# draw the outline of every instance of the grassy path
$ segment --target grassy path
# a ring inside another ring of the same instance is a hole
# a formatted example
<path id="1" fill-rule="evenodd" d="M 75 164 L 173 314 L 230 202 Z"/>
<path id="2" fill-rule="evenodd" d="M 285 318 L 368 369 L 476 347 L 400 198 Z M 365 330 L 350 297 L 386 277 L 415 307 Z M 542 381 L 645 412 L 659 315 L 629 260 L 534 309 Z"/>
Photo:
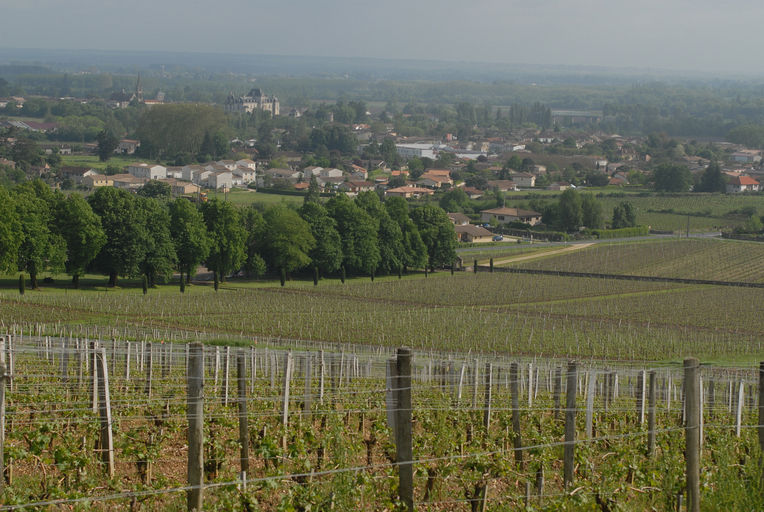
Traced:
<path id="1" fill-rule="evenodd" d="M 595 244 L 592 243 L 587 243 L 583 244 L 577 244 L 568 246 L 563 248 L 550 251 L 545 251 L 537 253 L 521 255 L 496 261 L 494 261 L 494 266 L 502 265 L 515 262 L 524 261 L 570 252 L 589 247 Z"/>

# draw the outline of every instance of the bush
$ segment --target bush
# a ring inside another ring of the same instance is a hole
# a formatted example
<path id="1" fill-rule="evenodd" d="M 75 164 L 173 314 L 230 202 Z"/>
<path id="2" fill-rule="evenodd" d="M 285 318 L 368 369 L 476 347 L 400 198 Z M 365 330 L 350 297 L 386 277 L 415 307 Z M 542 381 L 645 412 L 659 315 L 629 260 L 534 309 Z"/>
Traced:
<path id="1" fill-rule="evenodd" d="M 620 238 L 640 236 L 646 236 L 649 232 L 649 226 L 638 226 L 634 227 L 614 229 L 591 230 L 591 233 L 599 239 L 605 239 Z"/>

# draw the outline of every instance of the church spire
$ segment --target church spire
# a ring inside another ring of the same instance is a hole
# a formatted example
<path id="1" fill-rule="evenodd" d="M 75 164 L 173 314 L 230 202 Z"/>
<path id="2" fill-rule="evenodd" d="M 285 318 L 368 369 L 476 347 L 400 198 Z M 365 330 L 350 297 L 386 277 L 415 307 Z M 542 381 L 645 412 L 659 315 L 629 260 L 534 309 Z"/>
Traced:
<path id="1" fill-rule="evenodd" d="M 141 76 L 139 72 L 137 79 L 135 93 L 135 97 L 138 102 L 143 102 L 143 91 L 141 83 Z"/>

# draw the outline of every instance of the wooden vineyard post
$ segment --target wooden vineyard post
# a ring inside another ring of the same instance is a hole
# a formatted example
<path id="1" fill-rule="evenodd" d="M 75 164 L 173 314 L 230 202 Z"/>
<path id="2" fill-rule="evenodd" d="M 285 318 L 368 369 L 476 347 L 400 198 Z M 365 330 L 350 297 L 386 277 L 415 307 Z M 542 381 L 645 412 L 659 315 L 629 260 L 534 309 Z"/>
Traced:
<path id="1" fill-rule="evenodd" d="M 464 382 L 466 371 L 466 364 L 462 363 L 459 375 L 457 391 L 456 396 L 456 403 L 458 406 L 461 402 Z"/>
<path id="2" fill-rule="evenodd" d="M 686 512 L 700 512 L 700 449 L 699 414 L 700 406 L 699 401 L 700 397 L 699 388 L 699 361 L 695 358 L 686 358 L 684 362 L 685 417 L 686 423 L 685 427 L 686 445 L 686 474 L 688 506 Z"/>
<path id="3" fill-rule="evenodd" d="M 554 374 L 554 389 L 553 393 L 554 397 L 554 418 L 555 420 L 559 419 L 561 402 L 560 402 L 562 383 L 562 371 L 561 367 L 556 367 Z"/>
<path id="4" fill-rule="evenodd" d="M 14 389 L 15 361 L 14 340 L 14 336 L 8 336 L 6 345 L 7 357 L 6 363 L 7 367 L 7 371 L 5 379 L 10 392 Z M 21 341 L 23 337 L 23 332 L 18 339 Z"/>
<path id="5" fill-rule="evenodd" d="M 515 460 L 522 472 L 524 466 L 523 461 L 523 457 L 521 431 L 521 425 L 519 405 L 519 368 L 518 363 L 511 363 L 510 370 L 510 385 L 512 416 L 512 427 L 514 435 L 514 448 Z"/>
<path id="6" fill-rule="evenodd" d="M 762 454 L 762 459 L 760 462 L 762 474 L 761 475 L 761 483 L 764 484 L 764 361 L 761 361 L 759 369 L 758 392 L 758 424 L 757 428 L 758 432 L 758 438 L 760 450 Z"/>
<path id="7" fill-rule="evenodd" d="M 96 357 L 96 353 L 98 345 L 96 341 L 89 341 L 89 350 L 88 359 L 90 362 L 90 369 L 91 375 L 90 379 L 91 385 L 90 391 L 91 391 L 92 410 L 94 414 L 98 414 L 98 378 Z"/>
<path id="8" fill-rule="evenodd" d="M 249 469 L 249 438 L 247 408 L 247 388 L 246 381 L 247 375 L 245 354 L 243 349 L 239 349 L 237 356 L 237 376 L 238 398 L 239 432 L 241 477 L 245 487 L 246 485 L 246 480 Z"/>
<path id="9" fill-rule="evenodd" d="M 282 443 L 282 448 L 286 450 L 287 440 L 287 434 L 289 411 L 290 386 L 293 364 L 293 356 L 291 350 L 285 354 L 285 360 L 283 386 L 282 406 L 281 417 L 283 429 Z"/>
<path id="10" fill-rule="evenodd" d="M 131 342 L 127 341 L 126 344 L 126 348 L 125 371 L 125 384 L 129 383 L 130 377 L 130 366 L 131 346 Z"/>
<path id="11" fill-rule="evenodd" d="M 188 431 L 188 484 L 190 488 L 187 492 L 187 511 L 201 512 L 203 500 L 203 403 L 204 359 L 203 345 L 199 343 L 193 343 L 190 347 L 189 360 L 187 376 L 187 416 L 189 424 Z"/>
<path id="12" fill-rule="evenodd" d="M 472 407 L 474 410 L 477 406 L 478 388 L 478 376 L 479 370 L 478 372 L 479 364 L 478 359 L 474 359 L 473 380 L 473 390 Z"/>
<path id="13" fill-rule="evenodd" d="M 226 346 L 225 349 L 224 374 L 223 391 L 223 405 L 226 406 L 228 405 L 229 393 L 230 366 L 230 346 Z"/>
<path id="14" fill-rule="evenodd" d="M 0 362 L 0 494 L 2 493 L 5 481 L 4 452 L 5 434 L 5 412 L 6 408 L 5 403 L 5 392 L 7 376 L 6 373 L 6 367 L 4 362 Z"/>
<path id="15" fill-rule="evenodd" d="M 594 398 L 597 372 L 589 371 L 586 394 L 586 406 L 585 425 L 586 437 L 590 439 L 593 434 L 593 416 Z"/>
<path id="16" fill-rule="evenodd" d="M 303 410 L 304 416 L 308 417 L 311 415 L 312 399 L 312 355 L 308 352 L 305 356 L 304 379 L 305 389 L 304 393 Z"/>
<path id="17" fill-rule="evenodd" d="M 564 488 L 567 490 L 572 483 L 574 476 L 575 429 L 576 409 L 577 368 L 577 363 L 573 361 L 568 363 L 567 372 L 567 388 L 565 418 L 565 425 L 564 464 Z"/>
<path id="18" fill-rule="evenodd" d="M 147 343 L 146 348 L 148 356 L 148 362 L 146 370 L 145 381 L 145 393 L 149 399 L 151 398 L 152 388 L 153 359 L 153 348 L 151 343 Z"/>
<path id="19" fill-rule="evenodd" d="M 485 379 L 485 405 L 483 422 L 485 430 L 487 436 L 490 427 L 491 413 L 492 389 L 492 382 L 493 372 L 492 363 L 486 363 L 485 372 L 486 370 Z"/>
<path id="20" fill-rule="evenodd" d="M 533 379 L 534 371 L 533 363 L 529 363 L 528 366 L 528 406 L 529 410 L 532 406 L 533 398 L 533 391 L 534 383 Z"/>
<path id="21" fill-rule="evenodd" d="M 111 409 L 108 370 L 105 347 L 100 347 L 97 353 L 97 366 L 99 405 L 100 427 L 100 439 L 99 443 L 102 461 L 106 465 L 109 478 L 113 478 L 115 471 L 114 453 Z"/>
<path id="22" fill-rule="evenodd" d="M 319 378 L 319 402 L 323 403 L 325 388 L 325 365 L 324 352 L 325 351 L 321 350 L 319 360 L 320 371 Z"/>
<path id="23" fill-rule="evenodd" d="M 399 475 L 399 497 L 401 501 L 409 511 L 414 511 L 413 492 L 413 461 L 412 438 L 411 381 L 411 349 L 406 347 L 397 349 L 396 370 L 396 376 L 394 380 L 395 408 L 395 427 L 396 459 Z"/>
<path id="24" fill-rule="evenodd" d="M 396 376 L 396 359 L 392 358 L 386 360 L 386 393 L 385 397 L 386 403 L 386 415 L 389 428 L 395 434 L 395 412 L 396 406 L 395 402 L 396 398 L 395 391 L 395 386 L 397 381 Z"/>
<path id="25" fill-rule="evenodd" d="M 249 351 L 250 365 L 250 370 L 251 374 L 250 379 L 250 393 L 254 395 L 255 388 L 255 384 L 257 376 L 257 362 L 256 351 L 254 347 L 250 347 Z"/>
<path id="26" fill-rule="evenodd" d="M 739 438 L 741 434 L 742 424 L 742 415 L 744 403 L 744 388 L 745 386 L 744 381 L 740 380 L 738 386 L 738 392 L 736 404 L 736 412 L 735 435 Z"/>
<path id="27" fill-rule="evenodd" d="M 649 402 L 647 414 L 648 414 L 648 456 L 654 455 L 656 438 L 655 427 L 656 417 L 655 419 L 656 409 L 656 371 L 650 371 L 649 374 L 648 398 Z"/>
<path id="28" fill-rule="evenodd" d="M 637 385 L 638 400 L 637 405 L 638 420 L 640 426 L 644 425 L 645 417 L 646 374 L 645 370 L 641 370 L 638 376 Z"/>

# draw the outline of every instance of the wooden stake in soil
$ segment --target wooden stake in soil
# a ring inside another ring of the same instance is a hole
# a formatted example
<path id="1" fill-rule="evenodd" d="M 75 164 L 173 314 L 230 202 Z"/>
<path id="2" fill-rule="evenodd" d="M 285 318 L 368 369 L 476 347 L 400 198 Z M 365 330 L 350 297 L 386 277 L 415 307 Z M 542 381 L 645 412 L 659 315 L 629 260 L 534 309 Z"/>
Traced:
<path id="1" fill-rule="evenodd" d="M 493 368 L 491 363 L 487 363 L 485 369 L 486 369 L 485 382 L 485 405 L 483 423 L 487 435 L 490 427 L 491 413 L 492 387 Z"/>
<path id="2" fill-rule="evenodd" d="M 699 425 L 700 421 L 699 414 L 700 409 L 699 376 L 699 361 L 695 358 L 686 358 L 684 362 L 685 417 L 686 421 L 685 431 L 686 441 L 686 476 L 688 503 L 687 512 L 700 512 L 700 437 Z"/>
<path id="3" fill-rule="evenodd" d="M 100 435 L 100 446 L 102 462 L 106 465 L 109 478 L 113 478 L 115 470 L 111 407 L 110 402 L 110 396 L 108 370 L 105 347 L 101 347 L 98 351 L 97 356 L 98 393 L 99 397 Z"/>
<path id="4" fill-rule="evenodd" d="M 150 399 L 152 392 L 152 385 L 153 363 L 153 353 L 154 353 L 152 344 L 150 342 L 146 344 L 146 348 L 148 356 L 148 362 L 146 370 L 145 381 L 145 393 Z"/>
<path id="5" fill-rule="evenodd" d="M 597 373 L 592 371 L 588 373 L 586 400 L 586 408 L 585 423 L 586 437 L 590 439 L 593 433 L 593 410 L 596 379 Z"/>
<path id="6" fill-rule="evenodd" d="M 413 492 L 413 464 L 412 435 L 411 384 L 411 358 L 412 354 L 410 348 L 399 348 L 397 352 L 396 367 L 396 377 L 394 382 L 396 411 L 395 416 L 396 464 L 398 464 L 399 478 L 399 499 L 409 511 L 414 511 Z"/>
<path id="7" fill-rule="evenodd" d="M 574 474 L 575 429 L 576 407 L 577 367 L 577 363 L 572 361 L 568 363 L 567 374 L 567 387 L 565 419 L 564 471 L 564 486 L 566 491 L 573 482 Z"/>
<path id="8" fill-rule="evenodd" d="M 386 405 L 386 416 L 388 425 L 391 431 L 395 432 L 395 421 L 396 397 L 394 389 L 397 381 L 396 377 L 396 360 L 393 358 L 386 360 L 386 393 L 385 397 Z"/>
<path id="9" fill-rule="evenodd" d="M 246 475 L 249 471 L 249 454 L 248 456 L 249 440 L 248 422 L 247 411 L 247 391 L 246 380 L 247 376 L 245 351 L 240 348 L 237 355 L 237 376 L 238 398 L 239 434 L 240 452 L 240 466 L 243 479 L 246 479 Z"/>
<path id="10" fill-rule="evenodd" d="M 743 381 L 741 380 L 738 385 L 738 392 L 736 404 L 736 420 L 735 435 L 739 438 L 741 434 L 742 424 L 742 414 L 744 403 L 744 389 L 745 385 Z"/>
<path id="11" fill-rule="evenodd" d="M 648 398 L 649 402 L 648 411 L 648 456 L 653 456 L 655 449 L 656 436 L 655 429 L 655 423 L 656 419 L 655 415 L 656 411 L 656 371 L 649 371 L 649 379 Z"/>
<path id="12" fill-rule="evenodd" d="M 562 389 L 562 367 L 556 367 L 554 374 L 554 389 L 553 393 L 554 399 L 554 419 L 557 420 L 559 419 L 561 408 L 561 400 L 560 400 Z"/>
<path id="13" fill-rule="evenodd" d="M 758 437 L 761 453 L 764 454 L 764 361 L 760 362 L 759 373 L 758 396 L 759 401 L 758 406 Z M 764 460 L 760 461 L 762 470 L 761 481 L 764 485 Z M 764 455 L 762 455 L 763 459 Z"/>
<path id="14" fill-rule="evenodd" d="M 523 457 L 521 431 L 521 425 L 519 405 L 519 367 L 518 363 L 511 363 L 510 370 L 510 385 L 512 416 L 512 427 L 514 435 L 514 448 L 515 460 L 522 472 L 524 466 L 523 461 Z"/>
<path id="15" fill-rule="evenodd" d="M 312 398 L 312 357 L 309 352 L 305 357 L 304 378 L 305 388 L 305 392 L 303 404 L 303 414 L 307 417 L 311 416 Z"/>
<path id="16" fill-rule="evenodd" d="M 228 405 L 229 394 L 230 370 L 230 347 L 226 345 L 225 350 L 224 375 L 223 394 L 223 405 L 226 406 Z"/>
<path id="17" fill-rule="evenodd" d="M 638 408 L 639 426 L 643 425 L 645 420 L 645 411 L 646 371 L 642 370 L 639 374 L 637 384 L 638 400 L 637 404 Z"/>
<path id="18" fill-rule="evenodd" d="M 285 362 L 283 386 L 282 407 L 281 420 L 285 430 L 288 425 L 290 390 L 290 385 L 293 363 L 293 356 L 290 350 L 285 356 Z"/>
<path id="19" fill-rule="evenodd" d="M 204 371 L 204 359 L 203 344 L 195 343 L 190 346 L 187 380 L 187 416 L 189 424 L 188 431 L 188 484 L 191 488 L 187 492 L 187 508 L 189 512 L 202 512 L 203 496 L 202 488 L 203 482 L 203 395 Z"/>
<path id="20" fill-rule="evenodd" d="M 6 408 L 5 404 L 6 372 L 6 367 L 4 362 L 0 362 L 0 493 L 2 493 L 5 481 L 4 452 L 5 430 L 5 412 Z"/>

